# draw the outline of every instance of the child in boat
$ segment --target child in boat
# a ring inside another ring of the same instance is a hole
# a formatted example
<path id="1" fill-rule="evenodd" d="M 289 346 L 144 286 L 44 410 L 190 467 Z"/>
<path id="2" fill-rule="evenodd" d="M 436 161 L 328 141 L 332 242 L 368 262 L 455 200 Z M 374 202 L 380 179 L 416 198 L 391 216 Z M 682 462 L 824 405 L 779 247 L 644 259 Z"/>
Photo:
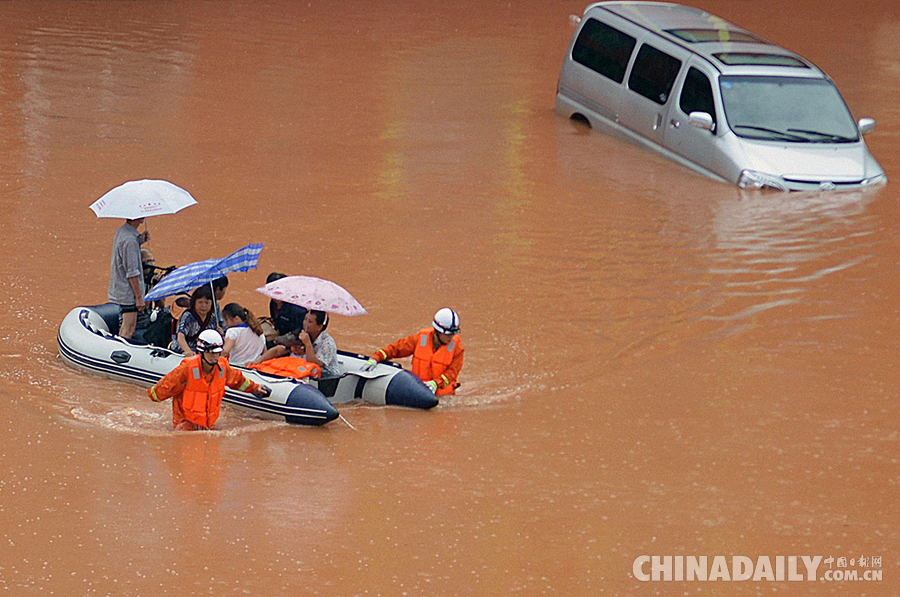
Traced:
<path id="1" fill-rule="evenodd" d="M 243 366 L 258 359 L 266 348 L 266 339 L 262 328 L 259 322 L 252 312 L 236 303 L 229 303 L 222 310 L 226 328 L 223 355 L 233 365 Z"/>

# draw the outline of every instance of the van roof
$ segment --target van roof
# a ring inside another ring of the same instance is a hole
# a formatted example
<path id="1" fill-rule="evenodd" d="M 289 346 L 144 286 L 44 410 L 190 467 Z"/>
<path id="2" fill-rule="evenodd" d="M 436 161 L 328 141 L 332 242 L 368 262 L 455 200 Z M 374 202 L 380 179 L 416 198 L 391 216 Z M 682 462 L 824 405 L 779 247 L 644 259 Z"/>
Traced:
<path id="1" fill-rule="evenodd" d="M 785 75 L 819 77 L 825 76 L 818 68 L 800 56 L 760 37 L 726 20 L 696 8 L 667 2 L 613 0 L 591 4 L 585 10 L 585 17 L 591 10 L 605 10 L 659 35 L 705 58 L 712 63 L 724 74 Z"/>

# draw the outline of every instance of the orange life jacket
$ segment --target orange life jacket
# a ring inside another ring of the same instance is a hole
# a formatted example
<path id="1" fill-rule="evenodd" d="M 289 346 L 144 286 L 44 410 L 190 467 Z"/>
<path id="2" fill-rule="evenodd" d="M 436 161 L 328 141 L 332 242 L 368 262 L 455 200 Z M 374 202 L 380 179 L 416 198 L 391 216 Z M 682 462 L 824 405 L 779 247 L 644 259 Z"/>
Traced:
<path id="1" fill-rule="evenodd" d="M 210 428 L 218 418 L 220 413 L 220 406 L 225 393 L 225 368 L 228 362 L 223 358 L 218 359 L 218 370 L 214 371 L 211 382 L 207 383 L 202 371 L 201 356 L 198 354 L 188 360 L 189 370 L 188 380 L 182 395 L 182 405 L 185 417 L 188 421 L 205 428 Z"/>
<path id="2" fill-rule="evenodd" d="M 302 358 L 290 356 L 285 356 L 267 360 L 260 363 L 247 365 L 247 367 L 263 372 L 285 377 L 291 377 L 295 379 L 299 379 L 307 377 L 312 377 L 317 379 L 321 377 L 321 368 L 317 364 L 309 362 Z"/>
<path id="3" fill-rule="evenodd" d="M 415 375 L 424 381 L 435 380 L 440 384 L 442 375 L 452 362 L 455 352 L 461 348 L 461 341 L 458 334 L 454 335 L 449 343 L 441 347 L 435 351 L 433 342 L 434 328 L 424 328 L 419 332 L 419 336 L 412 360 L 412 370 Z M 437 388 L 436 395 L 444 395 L 455 394 L 456 384 L 444 378 L 444 387 Z"/>

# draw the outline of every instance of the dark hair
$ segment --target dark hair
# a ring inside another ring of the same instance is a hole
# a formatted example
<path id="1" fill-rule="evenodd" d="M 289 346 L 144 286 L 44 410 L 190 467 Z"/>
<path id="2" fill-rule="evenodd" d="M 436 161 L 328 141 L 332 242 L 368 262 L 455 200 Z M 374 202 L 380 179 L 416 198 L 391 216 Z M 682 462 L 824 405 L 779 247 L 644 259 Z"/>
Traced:
<path id="1" fill-rule="evenodd" d="M 223 307 L 222 311 L 223 315 L 232 318 L 237 318 L 246 321 L 246 310 L 237 303 L 229 303 Z"/>
<path id="2" fill-rule="evenodd" d="M 272 272 L 267 276 L 266 280 L 266 284 L 270 283 L 283 278 L 288 277 L 284 274 L 279 272 Z"/>
<path id="3" fill-rule="evenodd" d="M 326 312 L 318 310 L 311 310 L 308 312 L 315 317 L 317 323 L 323 327 L 323 332 L 327 327 L 329 321 Z"/>
<path id="4" fill-rule="evenodd" d="M 197 288 L 191 293 L 190 310 L 193 314 L 200 324 L 200 331 L 204 330 L 209 324 L 210 321 L 214 314 L 214 309 L 210 309 L 210 311 L 205 319 L 202 319 L 195 309 L 197 300 L 204 298 L 211 301 L 213 300 L 212 292 L 208 284 Z M 195 341 L 196 337 L 191 340 L 191 338 L 187 338 L 189 342 Z"/>
<path id="5" fill-rule="evenodd" d="M 259 322 L 250 310 L 243 307 L 236 303 L 228 303 L 222 310 L 223 316 L 226 317 L 239 319 L 247 324 L 254 333 L 258 335 L 264 334 L 264 331 Z"/>
<path id="6" fill-rule="evenodd" d="M 208 285 L 204 285 L 197 288 L 192 292 L 191 297 L 191 309 L 193 309 L 196 303 L 197 299 L 204 298 L 212 300 L 212 292 Z"/>
<path id="7" fill-rule="evenodd" d="M 227 276 L 222 276 L 212 282 L 213 290 L 219 290 L 224 289 L 228 287 L 229 283 Z"/>

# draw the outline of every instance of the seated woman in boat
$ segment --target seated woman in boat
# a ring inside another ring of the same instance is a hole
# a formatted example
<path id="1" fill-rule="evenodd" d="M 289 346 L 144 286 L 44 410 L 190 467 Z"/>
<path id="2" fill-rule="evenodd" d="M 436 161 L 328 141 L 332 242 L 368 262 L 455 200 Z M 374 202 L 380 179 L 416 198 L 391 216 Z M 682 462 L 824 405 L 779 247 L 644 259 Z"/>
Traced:
<path id="1" fill-rule="evenodd" d="M 336 343 L 331 335 L 326 330 L 329 318 L 326 312 L 313 310 L 307 313 L 303 322 L 303 328 L 297 332 L 297 340 L 289 341 L 290 347 L 280 344 L 272 347 L 264 352 L 257 362 L 289 355 L 304 359 L 319 366 L 323 377 L 335 377 L 341 375 L 337 352 Z"/>
<path id="2" fill-rule="evenodd" d="M 190 306 L 189 310 L 183 313 L 178 323 L 176 331 L 176 337 L 168 349 L 182 353 L 188 357 L 193 356 L 196 352 L 197 340 L 201 332 L 207 329 L 216 330 L 216 320 L 213 314 L 212 292 L 208 284 L 194 290 L 191 296 Z"/>
<path id="3" fill-rule="evenodd" d="M 257 360 L 266 349 L 266 342 L 262 327 L 252 312 L 236 303 L 229 303 L 222 310 L 224 321 L 227 328 L 224 341 L 224 348 L 222 356 L 228 359 L 231 364 L 241 366 Z"/>

